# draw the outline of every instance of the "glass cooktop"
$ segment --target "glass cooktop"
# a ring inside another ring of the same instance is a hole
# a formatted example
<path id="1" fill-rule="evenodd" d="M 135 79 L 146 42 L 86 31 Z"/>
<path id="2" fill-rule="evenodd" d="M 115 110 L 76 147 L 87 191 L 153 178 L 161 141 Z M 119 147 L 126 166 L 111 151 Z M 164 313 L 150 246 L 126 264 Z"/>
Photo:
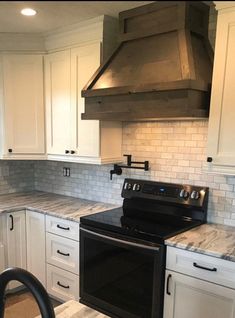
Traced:
<path id="1" fill-rule="evenodd" d="M 154 220 L 146 218 L 146 213 L 142 218 L 138 213 L 138 217 L 129 216 L 123 208 L 124 207 L 120 207 L 115 209 L 86 216 L 80 218 L 81 225 L 90 226 L 93 228 L 107 231 L 113 233 L 117 233 L 122 234 L 128 236 L 146 240 L 152 242 L 156 242 L 163 241 L 168 238 L 201 224 L 201 221 L 185 220 L 180 219 L 169 217 L 171 218 L 164 217 L 160 215 L 157 215 Z"/>

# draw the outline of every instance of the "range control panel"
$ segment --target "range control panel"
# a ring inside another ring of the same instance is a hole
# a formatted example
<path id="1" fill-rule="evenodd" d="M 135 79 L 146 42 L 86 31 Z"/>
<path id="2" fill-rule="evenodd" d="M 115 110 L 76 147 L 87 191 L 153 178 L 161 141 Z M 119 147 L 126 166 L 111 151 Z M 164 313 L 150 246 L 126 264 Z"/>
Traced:
<path id="1" fill-rule="evenodd" d="M 208 197 L 208 187 L 203 187 L 190 185 L 180 184 L 173 184 L 142 180 L 130 179 L 125 179 L 123 186 L 122 193 L 122 198 L 143 198 L 156 200 L 160 201 L 176 203 L 186 205 L 201 207 L 206 204 Z"/>

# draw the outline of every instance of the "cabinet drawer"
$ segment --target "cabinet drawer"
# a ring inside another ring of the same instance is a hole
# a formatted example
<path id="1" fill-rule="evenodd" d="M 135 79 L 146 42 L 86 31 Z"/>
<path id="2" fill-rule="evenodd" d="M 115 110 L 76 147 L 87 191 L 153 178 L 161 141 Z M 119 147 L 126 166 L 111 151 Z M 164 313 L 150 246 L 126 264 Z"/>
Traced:
<path id="1" fill-rule="evenodd" d="M 79 223 L 55 217 L 50 216 L 46 216 L 46 231 L 52 233 L 69 238 L 74 240 L 79 241 Z"/>
<path id="2" fill-rule="evenodd" d="M 47 263 L 57 266 L 68 271 L 72 272 L 76 274 L 79 274 L 79 243 L 75 241 L 62 237 L 50 233 L 46 233 L 46 251 Z"/>
<path id="3" fill-rule="evenodd" d="M 208 281 L 229 287 L 235 288 L 235 262 L 233 262 L 210 256 L 194 252 L 184 250 L 172 247 L 167 247 L 167 255 L 166 268 L 168 269 Z"/>
<path id="4" fill-rule="evenodd" d="M 47 267 L 47 291 L 50 295 L 54 296 L 59 299 L 64 301 L 73 300 L 78 300 L 79 298 L 79 276 L 76 275 L 63 270 L 56 267 L 48 264 Z"/>

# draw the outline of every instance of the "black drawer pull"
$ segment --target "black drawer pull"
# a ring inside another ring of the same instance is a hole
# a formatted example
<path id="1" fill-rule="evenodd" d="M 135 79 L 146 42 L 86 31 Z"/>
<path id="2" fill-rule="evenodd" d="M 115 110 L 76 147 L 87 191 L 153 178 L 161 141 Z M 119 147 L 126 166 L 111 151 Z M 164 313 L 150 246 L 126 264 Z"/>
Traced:
<path id="1" fill-rule="evenodd" d="M 58 224 L 57 223 L 57 228 L 64 230 L 70 230 L 70 227 L 63 227 Z"/>
<path id="2" fill-rule="evenodd" d="M 8 152 L 11 153 L 14 151 L 10 148 L 9 150 L 8 148 Z"/>
<path id="3" fill-rule="evenodd" d="M 69 289 L 71 287 L 68 285 L 66 286 L 62 284 L 58 281 L 57 284 L 59 286 L 66 289 Z"/>
<path id="4" fill-rule="evenodd" d="M 217 270 L 217 268 L 213 267 L 215 268 L 210 268 L 199 265 L 195 262 L 193 264 L 194 267 L 209 271 L 216 272 Z"/>
<path id="5" fill-rule="evenodd" d="M 170 279 L 172 276 L 170 273 L 167 278 L 167 282 L 166 291 L 167 295 L 171 295 L 170 291 L 169 290 L 169 283 Z"/>
<path id="6" fill-rule="evenodd" d="M 213 158 L 211 157 L 207 157 L 207 162 L 212 162 L 213 160 Z"/>
<path id="7" fill-rule="evenodd" d="M 57 250 L 57 253 L 62 255 L 65 256 L 70 256 L 70 254 L 68 253 L 64 253 L 59 250 Z"/>
<path id="8" fill-rule="evenodd" d="M 10 230 L 11 232 L 14 228 L 14 220 L 12 215 L 9 215 L 9 216 L 11 220 L 11 225 Z"/>

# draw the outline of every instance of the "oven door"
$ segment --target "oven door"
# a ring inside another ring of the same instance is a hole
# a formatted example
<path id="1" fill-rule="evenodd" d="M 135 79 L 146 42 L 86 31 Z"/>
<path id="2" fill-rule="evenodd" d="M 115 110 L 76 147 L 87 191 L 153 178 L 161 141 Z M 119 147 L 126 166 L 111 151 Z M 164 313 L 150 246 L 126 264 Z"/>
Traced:
<path id="1" fill-rule="evenodd" d="M 81 227 L 80 234 L 80 302 L 99 310 L 112 317 L 133 318 L 161 318 L 163 305 L 163 291 L 165 267 L 165 248 L 163 245 L 155 246 L 148 246 L 118 237 L 113 237 L 106 233 Z"/>

